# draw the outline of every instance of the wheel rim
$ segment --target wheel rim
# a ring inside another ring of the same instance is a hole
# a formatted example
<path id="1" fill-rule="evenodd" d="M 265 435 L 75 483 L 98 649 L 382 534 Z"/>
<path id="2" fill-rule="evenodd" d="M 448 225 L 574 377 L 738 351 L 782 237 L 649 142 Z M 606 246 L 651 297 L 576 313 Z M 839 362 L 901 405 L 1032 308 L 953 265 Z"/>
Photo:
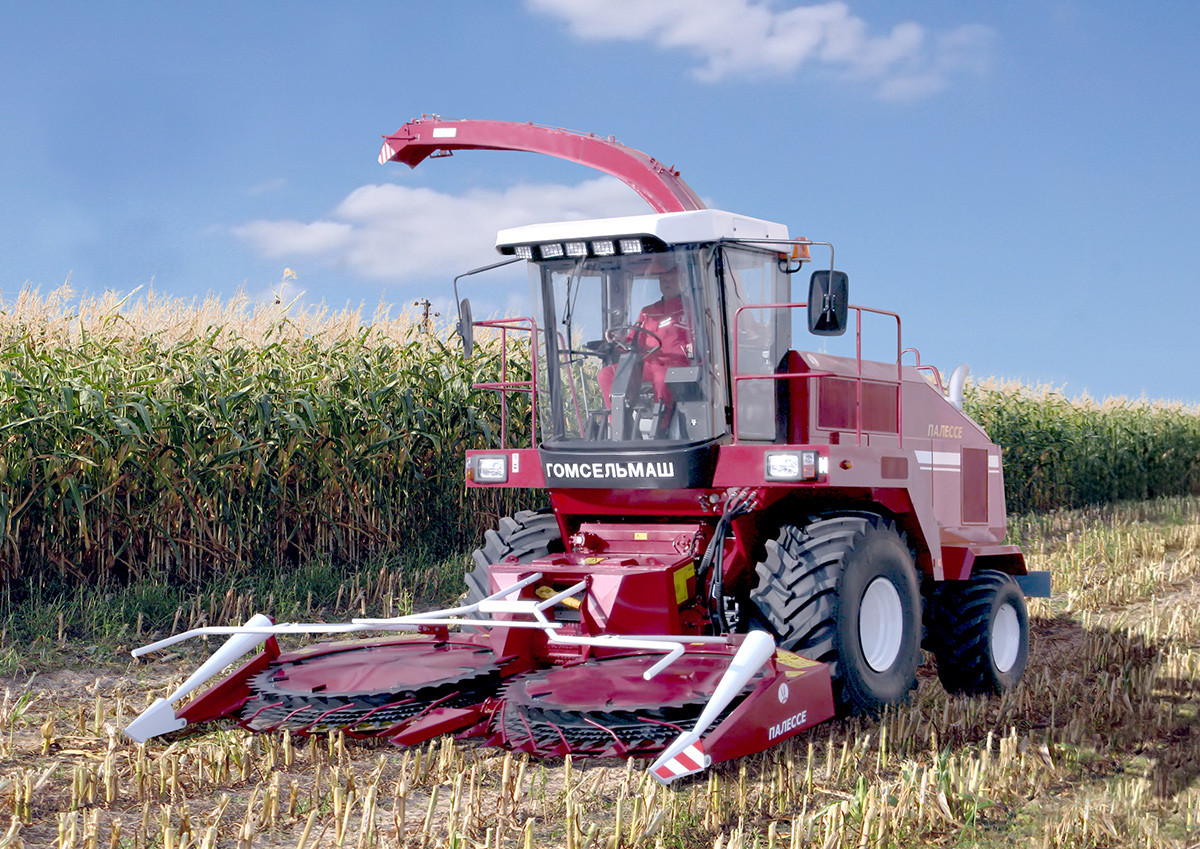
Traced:
<path id="1" fill-rule="evenodd" d="M 868 586 L 862 597 L 859 609 L 859 639 L 865 662 L 876 672 L 883 672 L 890 668 L 899 656 L 903 635 L 903 608 L 898 591 L 889 579 L 877 576 Z"/>
<path id="2" fill-rule="evenodd" d="M 1011 603 L 1006 603 L 997 610 L 993 624 L 990 645 L 993 664 L 1000 673 L 1009 672 L 1015 665 L 1021 647 L 1021 628 L 1017 611 Z"/>

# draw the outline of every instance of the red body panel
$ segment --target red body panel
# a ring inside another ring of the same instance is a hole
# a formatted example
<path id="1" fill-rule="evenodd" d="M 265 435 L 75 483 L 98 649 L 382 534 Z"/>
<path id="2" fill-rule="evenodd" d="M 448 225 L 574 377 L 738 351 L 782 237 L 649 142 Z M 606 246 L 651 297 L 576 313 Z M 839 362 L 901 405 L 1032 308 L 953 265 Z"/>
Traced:
<path id="1" fill-rule="evenodd" d="M 505 486 L 521 488 L 545 488 L 545 481 L 537 449 L 507 449 L 487 450 L 473 449 L 466 452 L 468 473 L 467 486 L 490 486 L 494 485 L 474 481 L 470 474 L 472 457 L 486 456 L 491 457 L 503 456 L 507 458 L 508 476 Z"/>
<path id="2" fill-rule="evenodd" d="M 695 591 L 693 555 L 676 553 L 659 557 L 645 552 L 625 554 L 610 548 L 601 554 L 563 554 L 537 560 L 530 564 L 501 563 L 492 568 L 493 590 L 497 591 L 515 583 L 531 571 L 541 572 L 546 576 L 543 585 L 561 589 L 587 578 L 589 585 L 578 621 L 567 625 L 568 632 L 592 636 L 604 633 L 642 634 L 680 634 L 680 602 L 686 602 Z M 493 646 L 499 654 L 513 651 L 511 641 L 526 635 L 497 628 L 493 633 Z M 522 597 L 533 598 L 533 592 L 527 588 Z"/>
<path id="3" fill-rule="evenodd" d="M 551 502 L 566 534 L 573 533 L 576 517 L 620 516 L 650 521 L 713 518 L 730 488 L 757 487 L 763 509 L 791 501 L 793 511 L 829 509 L 838 505 L 877 506 L 895 515 L 917 553 L 918 566 L 934 579 L 966 579 L 976 556 L 994 555 L 1007 571 L 1024 572 L 1023 562 L 1000 546 L 1007 528 L 1000 451 L 979 427 L 946 399 L 917 368 L 790 351 L 787 367 L 812 378 L 787 378 L 789 402 L 788 435 L 808 438 L 804 443 L 735 443 L 719 445 L 711 488 L 678 490 L 550 489 Z M 768 481 L 765 466 L 767 453 L 788 449 L 817 451 L 822 470 L 816 480 L 789 482 Z M 506 484 L 468 483 L 473 486 L 545 487 L 544 478 L 536 449 L 505 452 L 519 456 Z M 857 387 L 860 372 L 863 381 L 861 430 L 856 410 L 860 402 Z M 943 546 L 950 547 L 949 562 L 943 554 Z"/>
<path id="4" fill-rule="evenodd" d="M 435 708 L 416 720 L 408 724 L 399 732 L 387 738 L 395 745 L 403 747 L 417 745 L 435 737 L 463 730 L 479 723 L 487 715 L 481 704 L 471 708 Z"/>

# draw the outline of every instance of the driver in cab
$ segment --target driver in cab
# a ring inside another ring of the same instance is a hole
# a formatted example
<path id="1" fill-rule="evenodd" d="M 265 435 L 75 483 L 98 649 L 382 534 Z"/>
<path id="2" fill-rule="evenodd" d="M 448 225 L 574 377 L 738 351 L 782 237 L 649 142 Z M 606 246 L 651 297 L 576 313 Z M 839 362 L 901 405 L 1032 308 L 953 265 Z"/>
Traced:
<path id="1" fill-rule="evenodd" d="M 658 281 L 661 299 L 641 309 L 636 325 L 614 328 L 606 332 L 606 338 L 620 350 L 639 350 L 645 354 L 643 380 L 651 383 L 656 400 L 668 405 L 673 400 L 666 384 L 666 373 L 669 368 L 689 365 L 694 352 L 694 339 L 692 330 L 684 310 L 679 268 L 673 267 L 662 272 Z M 617 365 L 613 363 L 599 370 L 598 379 L 606 404 L 611 407 L 611 389 Z M 627 331 L 623 336 L 619 335 L 627 327 Z"/>

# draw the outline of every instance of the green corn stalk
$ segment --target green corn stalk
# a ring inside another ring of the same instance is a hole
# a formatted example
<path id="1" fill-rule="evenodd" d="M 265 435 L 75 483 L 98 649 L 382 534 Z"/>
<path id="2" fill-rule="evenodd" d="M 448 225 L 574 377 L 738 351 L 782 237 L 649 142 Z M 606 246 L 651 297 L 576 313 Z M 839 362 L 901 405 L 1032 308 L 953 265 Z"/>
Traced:
<path id="1" fill-rule="evenodd" d="M 323 557 L 356 560 L 377 551 L 415 546 L 434 556 L 462 551 L 498 515 L 519 508 L 520 493 L 468 493 L 463 486 L 461 456 L 466 448 L 491 445 L 500 426 L 496 394 L 473 389 L 471 381 L 498 379 L 498 347 L 483 339 L 470 363 L 442 337 L 413 331 L 383 337 L 368 327 L 332 338 L 286 335 L 281 327 L 257 340 L 240 339 L 229 327 L 212 327 L 206 334 L 165 343 L 153 337 L 122 338 L 96 331 L 67 342 L 20 328 L 5 328 L 0 359 L 0 574 L 29 580 L 51 575 L 82 582 L 128 581 L 154 577 L 193 581 L 217 572 L 281 567 Z M 520 400 L 510 426 L 522 427 Z"/>

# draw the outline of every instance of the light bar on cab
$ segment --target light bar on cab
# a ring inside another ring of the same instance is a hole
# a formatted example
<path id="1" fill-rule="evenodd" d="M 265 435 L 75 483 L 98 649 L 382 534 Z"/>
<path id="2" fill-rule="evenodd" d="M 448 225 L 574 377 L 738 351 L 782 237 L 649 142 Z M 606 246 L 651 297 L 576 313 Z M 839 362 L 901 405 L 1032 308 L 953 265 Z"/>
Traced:
<path id="1" fill-rule="evenodd" d="M 606 257 L 618 255 L 637 255 L 666 250 L 666 245 L 654 237 L 624 237 L 619 239 L 609 238 L 601 238 L 589 240 L 578 239 L 564 242 L 545 242 L 533 244 L 506 245 L 500 247 L 501 253 L 528 260 L 543 260 L 563 258 Z"/>

